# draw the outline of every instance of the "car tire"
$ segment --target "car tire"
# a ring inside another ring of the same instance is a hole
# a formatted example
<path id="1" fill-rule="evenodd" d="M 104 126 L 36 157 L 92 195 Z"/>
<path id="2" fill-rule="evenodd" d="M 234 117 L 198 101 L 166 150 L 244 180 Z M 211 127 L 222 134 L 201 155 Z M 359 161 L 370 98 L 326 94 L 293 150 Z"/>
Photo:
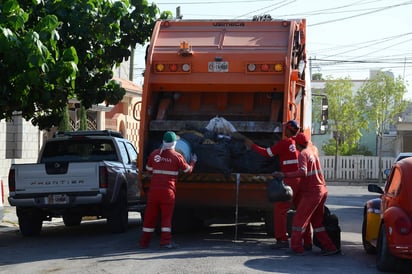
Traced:
<path id="1" fill-rule="evenodd" d="M 381 271 L 386 272 L 393 271 L 396 264 L 396 259 L 391 253 L 389 249 L 386 233 L 386 228 L 384 223 L 382 223 L 379 232 L 378 240 L 377 245 L 377 250 L 376 265 L 378 270 Z"/>
<path id="2" fill-rule="evenodd" d="M 116 200 L 113 204 L 110 205 L 109 209 L 109 213 L 107 218 L 107 222 L 109 229 L 112 233 L 122 233 L 126 231 L 128 227 L 128 217 L 127 198 L 126 189 L 122 188 L 119 192 L 118 196 Z"/>
<path id="3" fill-rule="evenodd" d="M 40 234 L 42 227 L 43 220 L 42 215 L 42 211 L 38 209 L 32 208 L 26 209 L 28 208 L 23 208 L 17 207 L 16 211 L 18 218 L 19 228 L 22 235 L 27 237 L 31 236 L 35 236 Z"/>
<path id="4" fill-rule="evenodd" d="M 362 242 L 364 249 L 365 250 L 367 254 L 376 254 L 377 251 L 375 246 L 374 246 L 366 240 L 367 222 L 367 214 L 365 209 L 364 214 L 362 226 Z"/>
<path id="5" fill-rule="evenodd" d="M 82 216 L 78 214 L 68 213 L 64 214 L 63 214 L 62 218 L 64 223 L 66 227 L 76 226 L 80 225 L 82 220 Z"/>

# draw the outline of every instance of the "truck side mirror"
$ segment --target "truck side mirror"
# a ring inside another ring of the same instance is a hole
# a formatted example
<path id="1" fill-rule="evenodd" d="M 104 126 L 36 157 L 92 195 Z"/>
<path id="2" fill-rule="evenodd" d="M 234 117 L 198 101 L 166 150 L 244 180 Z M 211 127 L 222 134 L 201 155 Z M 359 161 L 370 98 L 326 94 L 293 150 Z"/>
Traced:
<path id="1" fill-rule="evenodd" d="M 324 97 L 322 98 L 321 109 L 321 125 L 327 125 L 328 123 L 328 101 L 326 97 Z"/>

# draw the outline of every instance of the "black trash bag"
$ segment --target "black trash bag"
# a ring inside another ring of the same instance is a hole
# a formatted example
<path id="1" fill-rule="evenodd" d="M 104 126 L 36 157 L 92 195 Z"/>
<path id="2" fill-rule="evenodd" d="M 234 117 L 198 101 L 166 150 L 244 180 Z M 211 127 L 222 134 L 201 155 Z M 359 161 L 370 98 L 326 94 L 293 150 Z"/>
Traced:
<path id="1" fill-rule="evenodd" d="M 324 209 L 323 224 L 328 235 L 338 250 L 342 249 L 341 248 L 341 229 L 339 223 L 339 219 L 337 215 L 333 213 L 332 214 L 330 210 L 325 204 Z M 313 235 L 313 244 L 318 247 L 322 249 L 323 249 L 322 245 L 319 241 L 316 236 L 316 232 Z"/>
<path id="2" fill-rule="evenodd" d="M 226 176 L 229 176 L 231 172 L 230 155 L 230 151 L 228 147 L 226 142 L 219 142 L 221 143 L 200 144 L 193 148 L 193 152 L 197 155 L 197 160 L 193 173 L 222 173 Z"/>
<path id="3" fill-rule="evenodd" d="M 281 179 L 277 178 L 274 178 L 268 181 L 266 190 L 268 199 L 271 202 L 275 202 L 288 201 L 292 200 L 293 195 L 293 191 L 291 187 L 287 185 L 285 185 Z"/>
<path id="4" fill-rule="evenodd" d="M 270 174 L 275 171 L 280 171 L 280 165 L 279 160 L 277 156 L 268 158 L 263 156 L 252 150 L 248 150 L 242 141 L 232 139 L 229 145 L 232 159 L 231 160 L 232 168 L 233 172 L 246 173 L 263 173 Z"/>
<path id="5" fill-rule="evenodd" d="M 192 149 L 193 149 L 202 143 L 205 139 L 202 133 L 195 131 L 181 131 L 183 132 L 179 132 L 179 134 L 180 138 L 185 140 L 190 144 Z"/>
<path id="6" fill-rule="evenodd" d="M 235 172 L 245 173 L 266 174 L 270 174 L 275 171 L 279 171 L 279 164 L 278 157 L 274 157 L 268 158 L 261 155 L 253 151 L 249 150 L 240 155 L 232 159 L 232 167 Z"/>

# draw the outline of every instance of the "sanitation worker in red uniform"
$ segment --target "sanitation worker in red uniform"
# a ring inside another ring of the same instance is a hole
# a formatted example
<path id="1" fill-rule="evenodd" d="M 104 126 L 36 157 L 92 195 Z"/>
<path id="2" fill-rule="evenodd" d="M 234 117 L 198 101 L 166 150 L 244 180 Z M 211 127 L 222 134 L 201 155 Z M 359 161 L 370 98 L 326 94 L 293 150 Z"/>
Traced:
<path id="1" fill-rule="evenodd" d="M 143 232 L 139 244 L 141 248 L 148 248 L 153 233 L 157 224 L 159 214 L 161 214 L 161 232 L 160 247 L 168 249 L 178 247 L 172 240 L 172 220 L 175 202 L 175 198 L 176 184 L 179 172 L 191 173 L 197 160 L 194 154 L 189 165 L 183 156 L 179 153 L 175 151 L 177 136 L 173 131 L 168 131 L 164 134 L 162 147 L 153 151 L 150 155 L 146 164 L 146 168 L 152 175 L 143 225 Z"/>
<path id="2" fill-rule="evenodd" d="M 245 145 L 265 157 L 273 157 L 277 155 L 280 161 L 280 170 L 283 172 L 289 172 L 298 170 L 298 150 L 296 149 L 294 137 L 299 130 L 299 125 L 295 120 L 291 120 L 283 124 L 286 138 L 281 140 L 270 147 L 266 148 L 261 147 L 255 144 L 249 139 L 245 139 Z M 275 202 L 274 207 L 274 233 L 276 241 L 276 244 L 271 247 L 274 249 L 288 248 L 289 246 L 287 230 L 287 213 L 291 206 L 291 202 L 285 201 L 287 202 Z M 288 178 L 283 181 L 293 189 L 293 204 L 296 204 L 299 198 L 299 178 Z M 312 246 L 312 240 L 309 232 L 305 238 L 305 247 L 310 250 Z"/>
<path id="3" fill-rule="evenodd" d="M 299 170 L 290 172 L 278 172 L 273 175 L 285 178 L 290 178 L 301 177 L 300 186 L 300 198 L 297 204 L 296 212 L 293 219 L 291 241 L 291 249 L 294 254 L 301 255 L 304 251 L 304 247 L 302 244 L 302 236 L 312 223 L 313 231 L 316 235 L 323 248 L 322 255 L 334 255 L 340 252 L 333 243 L 326 231 L 323 225 L 324 207 L 328 192 L 321 168 L 320 162 L 314 145 L 310 145 L 307 136 L 303 133 L 298 133 L 295 139 L 297 148 L 300 152 L 299 157 Z"/>

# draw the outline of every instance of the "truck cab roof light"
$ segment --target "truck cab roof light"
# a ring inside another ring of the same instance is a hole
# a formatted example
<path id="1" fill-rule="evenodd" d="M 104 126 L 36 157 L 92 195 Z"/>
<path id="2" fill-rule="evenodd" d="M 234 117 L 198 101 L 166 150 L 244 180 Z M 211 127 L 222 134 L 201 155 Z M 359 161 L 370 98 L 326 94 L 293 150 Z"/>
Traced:
<path id="1" fill-rule="evenodd" d="M 166 28 L 170 27 L 170 23 L 171 25 L 170 21 L 162 21 L 161 24 L 162 27 L 166 27 Z"/>
<path id="2" fill-rule="evenodd" d="M 180 56 L 191 56 L 193 53 L 191 47 L 191 45 L 186 41 L 181 41 L 180 44 L 179 48 L 178 53 Z"/>

